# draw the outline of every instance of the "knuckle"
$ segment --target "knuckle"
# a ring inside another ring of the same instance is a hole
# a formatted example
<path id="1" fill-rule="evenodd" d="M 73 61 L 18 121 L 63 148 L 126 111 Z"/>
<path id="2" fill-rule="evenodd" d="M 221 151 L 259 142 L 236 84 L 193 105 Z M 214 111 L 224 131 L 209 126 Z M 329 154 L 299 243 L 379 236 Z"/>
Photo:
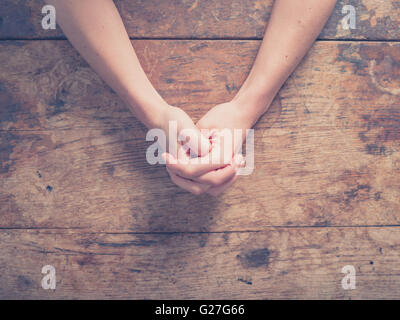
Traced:
<path id="1" fill-rule="evenodd" d="M 226 171 L 223 175 L 221 173 L 221 175 L 217 177 L 217 184 L 218 186 L 223 184 L 229 180 L 232 176 L 232 172 L 229 170 L 230 171 Z"/>
<path id="2" fill-rule="evenodd" d="M 176 166 L 175 168 L 175 172 L 180 176 L 184 176 L 186 175 L 186 171 L 185 167 L 180 166 Z"/>
<path id="3" fill-rule="evenodd" d="M 215 177 L 215 178 L 211 180 L 211 185 L 214 187 L 216 187 L 222 184 L 223 183 L 223 179 L 220 177 Z"/>
<path id="4" fill-rule="evenodd" d="M 178 171 L 178 167 L 176 165 L 167 163 L 166 166 L 166 170 L 169 172 L 176 172 Z"/>
<path id="5" fill-rule="evenodd" d="M 199 189 L 195 189 L 191 192 L 195 195 L 200 195 L 204 192 L 203 191 Z"/>
<path id="6" fill-rule="evenodd" d="M 193 177 L 195 172 L 194 173 L 194 168 L 190 166 L 186 166 L 188 167 L 184 167 L 182 170 L 184 171 L 182 172 L 185 176 L 192 177 Z"/>

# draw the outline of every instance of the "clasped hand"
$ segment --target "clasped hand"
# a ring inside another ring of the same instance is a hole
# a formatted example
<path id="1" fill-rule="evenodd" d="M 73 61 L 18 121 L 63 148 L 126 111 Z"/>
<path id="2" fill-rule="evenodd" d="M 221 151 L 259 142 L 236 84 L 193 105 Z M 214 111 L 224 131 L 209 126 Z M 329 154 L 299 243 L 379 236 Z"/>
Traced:
<path id="1" fill-rule="evenodd" d="M 245 136 L 246 129 L 250 129 L 252 125 L 241 112 L 238 104 L 233 101 L 221 104 L 214 107 L 209 111 L 195 124 L 187 114 L 182 110 L 178 108 L 169 106 L 167 114 L 164 118 L 165 130 L 168 122 L 172 120 L 177 121 L 178 132 L 189 128 L 195 137 L 192 136 L 185 144 L 181 144 L 177 143 L 178 147 L 174 152 L 165 152 L 162 156 L 166 163 L 166 168 L 172 181 L 178 186 L 185 190 L 197 195 L 207 193 L 214 196 L 218 196 L 231 186 L 232 186 L 237 178 L 237 170 L 244 165 L 244 159 L 238 152 Z M 240 142 L 227 148 L 224 145 L 227 141 L 219 137 L 220 130 L 234 130 L 239 128 L 244 133 Z M 191 144 L 192 141 L 196 142 Z"/>

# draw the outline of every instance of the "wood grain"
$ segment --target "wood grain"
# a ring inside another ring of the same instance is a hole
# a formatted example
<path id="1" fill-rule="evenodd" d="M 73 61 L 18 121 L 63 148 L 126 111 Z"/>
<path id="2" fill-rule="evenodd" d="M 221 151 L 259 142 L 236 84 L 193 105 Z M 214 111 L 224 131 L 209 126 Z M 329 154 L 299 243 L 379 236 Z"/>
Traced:
<path id="1" fill-rule="evenodd" d="M 180 190 L 170 182 L 163 166 L 150 166 L 146 161 L 145 128 L 137 122 L 119 100 L 88 67 L 65 41 L 5 42 L 0 47 L 0 59 L 8 57 L 8 64 L 0 66 L 0 97 L 3 106 L 1 118 L 1 142 L 0 227 L 82 228 L 100 231 L 124 231 L 147 232 L 261 230 L 269 226 L 338 226 L 399 225 L 400 173 L 400 99 L 396 90 L 399 86 L 399 43 L 371 43 L 323 42 L 316 44 L 302 64 L 280 92 L 280 98 L 256 126 L 255 172 L 247 177 L 241 177 L 235 187 L 219 199 L 193 196 Z M 146 71 L 156 87 L 170 103 L 179 105 L 197 120 L 211 106 L 233 96 L 245 78 L 258 48 L 259 41 L 138 41 L 133 42 Z"/>
<path id="2" fill-rule="evenodd" d="M 147 0 L 116 0 L 115 2 L 119 9 L 130 36 L 137 38 L 226 38 L 230 39 L 247 38 L 261 38 L 271 12 L 273 0 L 177 0 L 169 1 Z M 320 36 L 321 39 L 358 39 L 381 40 L 394 40 L 400 38 L 400 0 L 356 0 L 350 2 L 356 8 L 356 29 L 350 30 L 343 30 L 341 21 L 346 14 L 342 14 L 343 5 L 348 5 L 349 1 L 341 0 L 337 5 L 330 19 Z M 55 30 L 44 30 L 40 24 L 43 16 L 41 12 L 44 2 L 40 0 L 2 0 L 0 7 L 0 39 L 51 39 L 64 37 L 59 27 Z"/>
<path id="3" fill-rule="evenodd" d="M 348 1 L 339 1 L 319 40 L 279 93 L 279 97 L 256 125 L 255 172 L 247 177 L 242 177 L 230 191 L 218 199 L 190 195 L 171 184 L 163 166 L 151 166 L 145 161 L 146 130 L 131 114 L 124 105 L 68 44 L 59 28 L 55 32 L 41 29 L 43 0 L 2 0 L 0 6 L 0 151 L 0 299 L 360 299 L 399 299 L 400 173 L 400 1 L 355 0 L 351 2 L 357 13 L 357 29 L 348 31 L 341 28 L 342 8 Z M 177 0 L 167 1 L 115 0 L 131 37 L 150 39 L 133 41 L 143 67 L 157 89 L 169 103 L 181 107 L 196 121 L 211 107 L 234 96 L 250 70 L 271 11 L 273 0 Z M 46 263 L 56 267 L 57 289 L 48 291 L 41 289 L 41 269 Z M 343 290 L 341 268 L 352 264 L 356 270 L 356 290 Z"/>
<path id="4" fill-rule="evenodd" d="M 386 228 L 269 228 L 262 232 L 251 233 L 139 234 L 109 234 L 56 230 L 0 230 L 1 253 L 0 258 L 0 298 L 91 299 L 99 298 L 106 299 L 118 298 L 127 299 L 314 299 L 399 299 L 400 286 L 399 247 L 400 227 Z M 45 290 L 41 289 L 42 267 L 49 264 L 56 268 L 56 290 Z M 345 265 L 353 265 L 356 271 L 356 290 L 342 290 L 341 281 L 344 276 L 341 271 Z"/>

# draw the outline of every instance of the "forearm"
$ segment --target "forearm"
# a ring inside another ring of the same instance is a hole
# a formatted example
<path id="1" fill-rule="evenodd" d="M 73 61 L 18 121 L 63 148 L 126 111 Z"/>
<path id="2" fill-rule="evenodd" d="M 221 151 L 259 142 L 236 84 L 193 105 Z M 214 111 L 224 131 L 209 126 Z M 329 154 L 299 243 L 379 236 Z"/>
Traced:
<path id="1" fill-rule="evenodd" d="M 276 0 L 262 43 L 250 74 L 234 99 L 242 105 L 248 105 L 249 109 L 245 111 L 256 120 L 264 113 L 283 84 L 294 70 L 310 48 L 322 29 L 330 15 L 335 5 L 336 0 Z"/>
<path id="2" fill-rule="evenodd" d="M 151 84 L 142 68 L 133 48 L 119 13 L 112 0 L 47 0 L 48 3 L 55 6 L 57 14 L 57 21 L 72 44 L 93 68 L 127 104 L 137 117 L 148 127 L 157 126 L 162 113 L 167 105 Z"/>

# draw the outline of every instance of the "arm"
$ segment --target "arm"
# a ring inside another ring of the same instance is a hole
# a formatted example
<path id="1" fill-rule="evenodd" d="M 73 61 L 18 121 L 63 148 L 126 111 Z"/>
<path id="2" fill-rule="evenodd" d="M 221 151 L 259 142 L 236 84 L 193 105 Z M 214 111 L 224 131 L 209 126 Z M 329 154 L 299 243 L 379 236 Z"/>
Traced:
<path id="1" fill-rule="evenodd" d="M 202 145 L 202 150 L 209 150 L 209 143 L 198 131 L 190 118 L 180 109 L 171 106 L 166 103 L 151 84 L 140 64 L 117 9 L 112 0 L 46 0 L 56 8 L 58 22 L 71 43 L 75 47 L 91 66 L 124 101 L 137 118 L 149 128 L 161 128 L 168 134 L 168 121 L 175 119 L 178 123 L 178 130 L 187 129 L 193 129 Z M 198 152 L 197 145 L 192 147 Z"/>
<path id="2" fill-rule="evenodd" d="M 281 87 L 308 51 L 319 34 L 329 17 L 336 3 L 336 0 L 305 0 L 301 1 L 293 0 L 276 0 L 262 43 L 250 74 L 233 100 L 243 109 L 248 122 L 254 124 L 258 119 L 268 108 L 273 99 Z"/>
<path id="3" fill-rule="evenodd" d="M 200 129 L 240 129 L 244 132 L 255 124 L 261 115 L 265 113 L 279 90 L 310 48 L 322 29 L 335 5 L 336 0 L 302 0 L 276 0 L 273 9 L 262 43 L 250 74 L 232 101 L 215 106 L 196 124 Z M 208 185 L 204 184 L 201 176 L 196 173 L 185 176 L 197 183 L 202 182 L 203 186 L 200 191 L 218 195 L 231 185 L 233 180 L 229 182 L 220 179 L 221 183 L 216 179 L 207 181 Z M 190 182 L 176 179 L 177 184 L 189 190 Z M 170 175 L 177 174 L 177 170 L 167 163 Z M 222 174 L 225 170 L 218 170 Z M 197 190 L 201 189 L 198 184 Z"/>

